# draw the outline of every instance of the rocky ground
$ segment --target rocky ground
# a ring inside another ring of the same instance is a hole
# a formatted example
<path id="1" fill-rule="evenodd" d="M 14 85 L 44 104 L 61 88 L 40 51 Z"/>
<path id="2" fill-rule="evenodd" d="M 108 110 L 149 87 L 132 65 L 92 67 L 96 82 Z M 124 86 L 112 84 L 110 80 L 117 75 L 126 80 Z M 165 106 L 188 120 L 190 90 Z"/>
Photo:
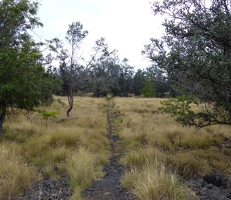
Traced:
<path id="1" fill-rule="evenodd" d="M 230 200 L 231 198 L 231 178 L 223 174 L 216 173 L 216 174 L 207 175 L 205 176 L 201 179 L 196 180 L 192 180 L 188 182 L 189 187 L 192 189 L 200 200 Z"/>
<path id="2" fill-rule="evenodd" d="M 72 195 L 72 189 L 71 191 L 69 184 L 69 178 L 64 176 L 58 180 L 54 180 L 47 178 L 42 179 L 44 180 L 39 181 L 35 181 L 32 185 L 30 189 L 16 198 L 16 200 L 65 200 Z M 12 199 L 10 198 L 6 199 L 8 200 Z"/>
<path id="3" fill-rule="evenodd" d="M 111 157 L 109 164 L 104 168 L 105 175 L 102 180 L 95 181 L 90 188 L 87 189 L 81 194 L 91 200 L 138 200 L 135 196 L 121 186 L 120 182 L 120 178 L 124 171 L 124 167 L 118 163 L 118 157 Z M 199 200 L 231 200 L 231 178 L 222 174 L 210 174 L 212 175 L 207 175 L 201 179 L 195 180 L 190 180 L 188 183 L 189 187 L 194 191 Z M 69 181 L 67 177 L 63 177 L 59 180 L 45 179 L 41 181 L 34 182 L 31 188 L 23 194 L 16 198 L 16 200 L 67 200 L 72 194 L 71 190 L 68 183 Z M 11 198 L 6 199 L 10 200 Z"/>
<path id="4" fill-rule="evenodd" d="M 196 194 L 197 196 L 200 200 L 230 200 L 231 198 L 231 177 L 220 173 L 216 173 L 208 175 L 207 175 L 200 179 L 196 180 L 192 180 L 188 182 L 189 185 Z M 231 149 L 231 140 L 227 138 L 228 139 L 223 140 L 221 146 L 221 148 L 226 148 Z"/>

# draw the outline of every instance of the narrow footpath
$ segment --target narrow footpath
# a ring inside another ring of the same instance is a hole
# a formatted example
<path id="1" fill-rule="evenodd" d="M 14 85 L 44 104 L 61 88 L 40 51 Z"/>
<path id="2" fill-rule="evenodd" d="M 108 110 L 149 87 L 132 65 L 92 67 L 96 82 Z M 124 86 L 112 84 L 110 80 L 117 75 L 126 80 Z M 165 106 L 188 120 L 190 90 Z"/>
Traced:
<path id="1" fill-rule="evenodd" d="M 108 99 L 107 107 L 106 110 L 107 116 L 108 138 L 110 142 L 110 156 L 109 163 L 105 166 L 104 170 L 105 176 L 100 180 L 93 182 L 92 186 L 84 191 L 82 194 L 85 198 L 86 197 L 91 200 L 138 200 L 131 193 L 124 188 L 122 186 L 120 181 L 125 169 L 125 167 L 119 163 L 119 158 L 120 160 L 121 155 L 118 151 L 118 146 L 117 144 L 119 140 L 119 137 L 114 135 L 113 134 L 116 128 L 113 123 L 115 119 L 119 116 L 116 116 L 115 109 L 115 105 L 113 101 L 114 100 Z"/>
<path id="2" fill-rule="evenodd" d="M 122 165 L 118 162 L 122 154 L 118 152 L 118 145 L 119 137 L 113 134 L 116 130 L 115 121 L 118 117 L 118 113 L 116 113 L 115 109 L 115 105 L 112 99 L 108 99 L 107 108 L 106 106 L 107 121 L 108 133 L 107 137 L 110 142 L 110 158 L 107 166 L 105 166 L 103 170 L 105 175 L 102 179 L 94 182 L 91 187 L 85 190 L 82 194 L 83 197 L 92 200 L 138 200 L 130 192 L 123 188 L 120 181 L 126 167 Z M 69 199 L 73 193 L 69 185 L 69 178 L 65 176 L 58 180 L 53 180 L 49 178 L 45 178 L 40 181 L 35 181 L 30 188 L 26 192 L 19 195 L 16 199 L 19 200 L 65 200 Z"/>

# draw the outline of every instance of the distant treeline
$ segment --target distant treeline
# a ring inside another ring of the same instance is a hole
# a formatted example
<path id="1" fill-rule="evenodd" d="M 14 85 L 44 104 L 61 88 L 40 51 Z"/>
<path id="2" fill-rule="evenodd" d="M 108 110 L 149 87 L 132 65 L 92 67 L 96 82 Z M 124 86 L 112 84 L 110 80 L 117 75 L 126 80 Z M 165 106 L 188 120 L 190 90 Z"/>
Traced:
<path id="1" fill-rule="evenodd" d="M 149 97 L 153 97 L 162 98 L 168 96 L 172 97 L 176 96 L 176 91 L 168 84 L 168 80 L 166 74 L 161 70 L 154 66 L 149 67 L 144 70 L 139 69 L 135 71 L 135 67 L 131 66 L 126 58 L 121 62 L 117 58 L 109 56 L 100 59 L 93 63 L 89 66 L 88 70 L 83 66 L 80 65 L 75 67 L 77 69 L 70 75 L 68 66 L 64 62 L 55 68 L 52 67 L 48 68 L 48 71 L 52 76 L 54 80 L 58 78 L 62 80 L 61 86 L 58 90 L 54 91 L 56 95 L 60 95 L 64 96 L 68 94 L 68 87 L 71 76 L 72 80 L 75 86 L 74 89 L 74 94 L 81 93 L 81 94 L 92 93 L 94 97 L 104 97 L 108 95 L 118 96 L 123 97 L 136 96 Z"/>

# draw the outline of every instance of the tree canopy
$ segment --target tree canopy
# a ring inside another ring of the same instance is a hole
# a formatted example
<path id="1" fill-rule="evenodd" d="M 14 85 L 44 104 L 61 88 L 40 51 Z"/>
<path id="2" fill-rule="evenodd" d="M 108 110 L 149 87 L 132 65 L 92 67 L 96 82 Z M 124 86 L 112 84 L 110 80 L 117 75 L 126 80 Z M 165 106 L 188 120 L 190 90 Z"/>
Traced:
<path id="1" fill-rule="evenodd" d="M 230 0 L 212 0 L 208 1 L 200 0 L 167 0 L 159 2 L 157 1 L 152 4 L 152 8 L 154 15 L 160 14 L 166 17 L 163 25 L 165 28 L 165 33 L 161 40 L 152 38 L 149 44 L 145 46 L 143 53 L 151 59 L 156 66 L 165 70 L 168 75 L 168 79 L 172 86 L 177 90 L 179 94 L 184 94 L 192 98 L 197 100 L 204 105 L 203 110 L 199 112 L 191 112 L 185 117 L 189 120 L 183 122 L 187 125 L 194 125 L 202 127 L 215 124 L 231 124 L 231 34 L 231 16 L 230 12 L 231 4 Z"/>
<path id="2" fill-rule="evenodd" d="M 152 97 L 155 97 L 154 89 L 153 85 L 151 81 L 150 75 L 149 72 L 146 76 L 143 89 L 142 88 L 142 93 L 144 97 L 150 97 L 148 98 Z"/>
<path id="3" fill-rule="evenodd" d="M 37 26 L 42 26 L 42 24 L 36 16 L 38 7 L 38 3 L 24 0 L 4 0 L 0 2 L 0 81 L 0 133 L 3 133 L 2 125 L 6 115 L 7 108 L 15 108 L 23 110 L 31 110 L 43 103 L 48 103 L 52 98 L 52 83 L 49 74 L 46 73 L 42 65 L 42 55 L 37 44 L 32 39 L 28 31 Z"/>

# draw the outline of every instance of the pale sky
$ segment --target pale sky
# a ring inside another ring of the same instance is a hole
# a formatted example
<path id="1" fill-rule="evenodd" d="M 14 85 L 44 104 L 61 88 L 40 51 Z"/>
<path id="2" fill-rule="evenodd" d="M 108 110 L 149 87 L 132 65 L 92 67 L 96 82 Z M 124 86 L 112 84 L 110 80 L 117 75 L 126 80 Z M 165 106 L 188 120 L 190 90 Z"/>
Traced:
<path id="1" fill-rule="evenodd" d="M 153 15 L 151 10 L 150 1 L 152 2 L 152 0 L 41 0 L 41 4 L 39 8 L 38 16 L 45 27 L 34 30 L 41 39 L 50 39 L 56 37 L 60 39 L 64 39 L 69 23 L 80 21 L 83 25 L 83 30 L 88 30 L 89 32 L 83 43 L 84 53 L 93 47 L 95 41 L 101 37 L 105 37 L 106 41 L 109 45 L 109 50 L 117 49 L 119 57 L 122 61 L 125 57 L 129 60 L 129 64 L 138 68 L 142 69 L 148 66 L 148 60 L 141 55 L 141 52 L 144 48 L 144 44 L 148 44 L 151 37 L 158 38 L 162 37 L 163 29 L 161 26 L 161 18 Z"/>

